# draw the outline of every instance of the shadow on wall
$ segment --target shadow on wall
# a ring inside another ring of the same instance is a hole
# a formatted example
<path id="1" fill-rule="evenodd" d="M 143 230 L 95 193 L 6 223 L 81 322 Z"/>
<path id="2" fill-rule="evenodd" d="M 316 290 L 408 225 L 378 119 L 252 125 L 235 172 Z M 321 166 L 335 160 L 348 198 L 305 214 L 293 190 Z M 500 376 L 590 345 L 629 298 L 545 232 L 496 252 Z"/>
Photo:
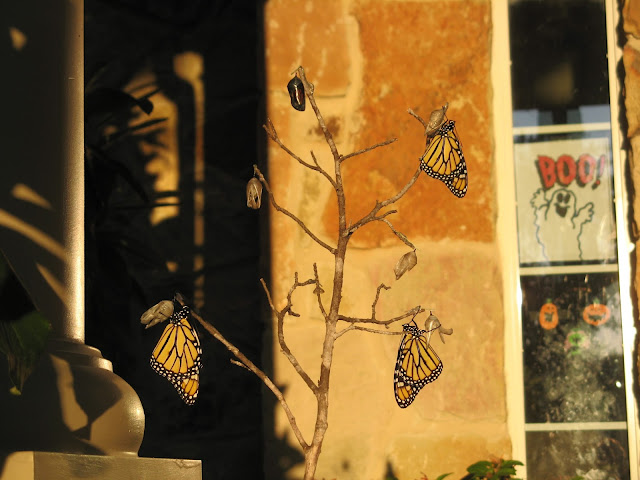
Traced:
<path id="1" fill-rule="evenodd" d="M 175 152 L 162 142 L 164 131 L 146 143 L 176 158 L 179 214 L 151 225 L 148 210 L 126 210 L 128 226 L 138 238 L 144 237 L 164 261 L 162 265 L 152 265 L 119 249 L 118 256 L 96 252 L 97 263 L 110 269 L 120 263 L 112 275 L 96 275 L 91 294 L 87 293 L 87 340 L 114 362 L 114 369 L 137 390 L 146 412 L 146 430 L 140 456 L 202 459 L 204 479 L 264 478 L 262 451 L 274 424 L 268 408 L 263 415 L 261 382 L 252 375 L 229 363 L 229 352 L 205 332 L 200 332 L 203 351 L 203 367 L 198 401 L 191 408 L 184 405 L 169 382 L 154 373 L 148 365 L 149 356 L 160 335 L 161 327 L 142 331 L 138 316 L 159 300 L 172 298 L 176 290 L 205 303 L 199 311 L 258 365 L 271 358 L 271 352 L 263 352 L 265 325 L 269 325 L 258 278 L 268 278 L 269 252 L 266 211 L 256 212 L 246 207 L 245 186 L 255 162 L 264 167 L 265 145 L 259 128 L 264 118 L 262 2 L 204 1 L 151 7 L 144 1 L 120 4 L 86 1 L 86 78 L 99 71 L 106 86 L 123 88 L 142 68 L 171 106 L 166 128 L 175 128 Z M 124 144 L 112 155 L 130 168 L 134 177 L 143 179 L 145 190 L 152 193 L 156 175 L 149 175 L 150 150 Z M 190 59 L 201 63 L 201 75 L 184 75 L 185 64 L 177 73 L 176 57 L 192 51 Z M 130 205 L 135 195 L 129 191 L 129 198 L 119 198 L 118 204 Z M 198 190 L 205 207 L 193 197 Z M 204 220 L 199 225 L 196 217 L 201 214 Z M 131 281 L 122 276 L 133 272 Z"/>
<path id="2" fill-rule="evenodd" d="M 261 382 L 246 371 L 230 364 L 227 350 L 201 331 L 203 362 L 200 396 L 194 407 L 185 406 L 169 383 L 149 368 L 149 357 L 161 329 L 142 330 L 139 315 L 159 300 L 172 298 L 177 290 L 193 298 L 197 278 L 202 278 L 203 315 L 264 370 L 270 371 L 270 347 L 270 319 L 258 278 L 269 278 L 268 211 L 257 212 L 246 208 L 245 183 L 252 175 L 254 162 L 266 173 L 264 135 L 259 127 L 264 121 L 264 51 L 262 2 L 200 0 L 195 2 L 151 4 L 145 1 L 107 2 L 85 0 L 85 80 L 97 79 L 99 87 L 122 89 L 143 71 L 174 107 L 176 147 L 179 214 L 153 225 L 149 219 L 150 205 L 162 199 L 152 194 L 156 177 L 147 170 L 155 154 L 139 144 L 140 137 L 123 137 L 113 144 L 107 160 L 114 170 L 100 175 L 87 192 L 86 294 L 86 342 L 102 351 L 117 373 L 136 390 L 145 408 L 146 428 L 140 456 L 202 459 L 205 479 L 264 478 L 263 451 L 265 441 L 273 444 L 281 459 L 272 478 L 284 478 L 284 471 L 301 461 L 301 455 L 290 447 L 286 438 L 273 438 L 273 400 L 269 394 L 263 409 Z M 176 74 L 174 57 L 192 51 L 202 62 L 202 76 L 192 81 Z M 31 104 L 9 103 L 11 84 L 1 89 L 11 112 L 39 112 L 39 88 L 44 80 L 35 75 Z M 168 125 L 159 124 L 141 134 L 147 144 L 165 148 L 160 139 Z M 202 231 L 194 233 L 194 217 L 199 208 L 194 199 L 194 190 L 202 189 L 204 202 Z M 45 183 L 59 172 L 47 172 L 45 160 L 36 177 L 31 171 L 24 175 Z M 204 155 L 204 184 L 195 174 L 199 151 Z M 46 152 L 15 148 L 23 155 L 47 158 Z M 19 114 L 4 121 L 24 121 L 25 133 L 33 119 Z M 24 27 L 38 21 L 56 23 L 36 16 L 20 19 Z M 204 112 L 199 119 L 198 91 L 204 91 Z M 110 121 L 121 126 L 132 119 L 131 114 Z M 148 203 L 131 182 L 134 178 L 148 195 Z M 35 149 L 38 143 L 25 134 L 28 147 Z M 57 417 L 40 408 L 45 420 Z M 61 443 L 61 448 L 78 451 L 75 446 Z M 88 128 L 86 142 L 95 141 Z M 194 258 L 201 259 L 194 272 Z M 26 49 L 35 43 L 27 38 Z M 65 132 L 56 133 L 60 142 Z M 27 401 L 27 396 L 10 401 Z"/>

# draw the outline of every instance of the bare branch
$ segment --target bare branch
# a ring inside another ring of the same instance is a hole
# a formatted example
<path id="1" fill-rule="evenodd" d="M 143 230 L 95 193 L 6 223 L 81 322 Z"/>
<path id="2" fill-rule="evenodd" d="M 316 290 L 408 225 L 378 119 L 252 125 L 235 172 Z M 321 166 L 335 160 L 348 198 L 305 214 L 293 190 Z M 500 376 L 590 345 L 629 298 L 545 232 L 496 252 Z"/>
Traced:
<path id="1" fill-rule="evenodd" d="M 303 83 L 307 97 L 312 108 L 313 109 L 326 141 L 330 149 L 336 164 L 338 164 L 341 157 L 337 150 L 332 134 L 328 129 L 321 113 L 315 101 L 314 94 L 314 87 L 307 79 L 303 68 L 300 66 L 297 71 L 299 77 Z"/>
<path id="2" fill-rule="evenodd" d="M 376 221 L 380 221 L 384 219 L 386 217 L 392 214 L 397 213 L 397 210 L 390 210 L 378 216 L 376 216 L 371 220 Z"/>
<path id="3" fill-rule="evenodd" d="M 230 359 L 230 363 L 234 364 L 235 365 L 245 369 L 249 371 L 251 371 L 248 367 L 241 362 L 233 359 Z"/>
<path id="4" fill-rule="evenodd" d="M 348 236 L 354 233 L 359 228 L 372 221 L 378 220 L 384 217 L 376 217 L 376 214 L 383 208 L 397 201 L 406 194 L 406 193 L 417 180 L 422 170 L 418 167 L 417 171 L 405 186 L 394 196 L 382 202 L 376 202 L 376 204 L 370 212 L 349 228 L 343 233 L 344 236 Z"/>
<path id="5" fill-rule="evenodd" d="M 313 265 L 316 288 L 313 290 L 317 297 L 319 308 L 325 320 L 328 320 L 328 316 L 322 302 L 321 295 L 324 291 L 320 283 L 318 274 L 317 265 L 315 262 Z"/>
<path id="6" fill-rule="evenodd" d="M 315 165 L 315 167 L 310 166 L 309 168 L 313 170 L 319 171 L 330 183 L 334 189 L 337 189 L 337 185 L 335 181 L 319 164 L 312 150 L 310 153 Z"/>
<path id="7" fill-rule="evenodd" d="M 366 153 L 380 147 L 388 145 L 397 141 L 397 138 L 394 138 L 387 140 L 366 148 L 340 157 L 340 161 L 342 162 L 349 158 Z"/>
<path id="8" fill-rule="evenodd" d="M 419 306 L 418 306 L 405 313 L 396 317 L 386 320 L 377 320 L 374 318 L 365 318 L 351 317 L 340 315 L 337 319 L 343 321 L 350 323 L 367 323 L 372 324 L 383 325 L 387 326 L 393 323 L 404 319 L 411 316 L 413 316 L 426 311 Z"/>
<path id="9" fill-rule="evenodd" d="M 355 330 L 359 330 L 368 332 L 373 333 L 385 335 L 401 335 L 405 333 L 402 330 L 401 332 L 389 331 L 375 329 L 363 327 L 353 324 L 348 327 L 334 334 L 335 340 L 344 334 L 349 331 Z"/>
<path id="10" fill-rule="evenodd" d="M 247 368 L 262 380 L 265 385 L 271 390 L 278 400 L 286 415 L 296 437 L 303 450 L 306 451 L 309 447 L 297 425 L 296 420 L 291 411 L 282 393 L 269 377 L 252 362 L 236 347 L 224 338 L 220 332 L 212 325 L 204 320 L 201 316 L 192 310 L 191 315 L 215 338 L 219 341 Z"/>
<path id="11" fill-rule="evenodd" d="M 379 302 L 380 293 L 382 289 L 388 290 L 392 287 L 389 287 L 383 284 L 380 284 L 377 288 L 376 295 L 372 304 L 372 314 L 371 319 L 375 321 L 376 311 L 376 307 L 378 300 Z"/>
<path id="12" fill-rule="evenodd" d="M 321 167 L 311 152 L 315 165 L 313 165 L 305 161 L 288 148 L 279 138 L 271 120 L 267 117 L 267 124 L 262 126 L 263 127 L 270 139 L 274 142 L 289 155 L 305 167 L 320 173 L 331 183 L 334 188 L 336 187 L 335 182 L 331 176 Z"/>
<path id="13" fill-rule="evenodd" d="M 384 218 L 379 218 L 379 220 L 385 223 L 386 223 L 396 236 L 408 246 L 415 251 L 416 247 L 411 243 L 405 235 L 400 232 L 398 232 L 388 220 Z"/>
<path id="14" fill-rule="evenodd" d="M 266 283 L 263 278 L 260 278 L 260 283 L 262 284 L 263 288 L 265 291 L 269 305 L 273 312 L 277 314 L 278 312 L 275 307 L 272 300 L 270 293 L 266 284 Z"/>
<path id="15" fill-rule="evenodd" d="M 317 392 L 318 387 L 304 370 L 290 350 L 284 338 L 284 331 L 283 327 L 284 321 L 284 314 L 277 316 L 277 323 L 278 339 L 282 353 L 289 361 L 299 375 L 314 394 Z"/>
<path id="16" fill-rule="evenodd" d="M 425 131 L 428 129 L 428 125 L 426 121 L 425 121 L 416 113 L 411 109 L 408 109 L 408 113 L 421 122 L 425 129 Z"/>
<path id="17" fill-rule="evenodd" d="M 277 329 L 279 345 L 283 354 L 289 361 L 296 371 L 314 394 L 318 391 L 318 387 L 304 370 L 301 366 L 297 359 L 292 353 L 285 340 L 284 333 L 284 319 L 287 314 L 294 316 L 300 316 L 292 311 L 292 295 L 297 287 L 316 283 L 314 280 L 309 280 L 299 283 L 297 271 L 294 276 L 294 282 L 287 295 L 287 303 L 285 307 L 279 311 L 274 308 L 265 283 L 263 279 L 261 281 L 263 287 L 267 293 L 269 302 L 277 318 Z"/>
<path id="18" fill-rule="evenodd" d="M 262 173 L 256 165 L 254 165 L 254 172 L 263 184 L 269 195 L 270 200 L 275 209 L 294 220 L 304 230 L 306 234 L 320 245 L 331 253 L 335 255 L 336 249 L 332 247 L 320 239 L 312 232 L 308 228 L 302 221 L 292 213 L 277 204 L 269 185 Z"/>

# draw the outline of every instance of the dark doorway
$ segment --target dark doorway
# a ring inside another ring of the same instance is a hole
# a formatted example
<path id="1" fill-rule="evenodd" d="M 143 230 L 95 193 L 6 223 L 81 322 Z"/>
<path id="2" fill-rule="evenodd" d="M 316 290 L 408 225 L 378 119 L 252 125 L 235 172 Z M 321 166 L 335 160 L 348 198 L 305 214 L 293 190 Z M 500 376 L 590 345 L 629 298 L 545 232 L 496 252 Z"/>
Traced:
<path id="1" fill-rule="evenodd" d="M 202 459 L 204 480 L 263 478 L 263 442 L 262 385 L 255 376 L 229 362 L 230 353 L 201 329 L 203 365 L 199 398 L 194 406 L 186 406 L 169 383 L 149 368 L 149 356 L 164 327 L 144 330 L 138 321 L 141 313 L 160 300 L 172 298 L 176 290 L 203 303 L 202 314 L 259 366 L 272 355 L 262 349 L 266 323 L 260 277 L 269 278 L 267 213 L 246 208 L 245 184 L 252 177 L 254 163 L 265 169 L 264 137 L 260 128 L 264 120 L 263 2 L 201 0 L 188 2 L 131 0 L 113 1 L 85 0 L 85 79 L 105 88 L 123 89 L 140 71 L 152 72 L 156 88 L 175 105 L 177 149 L 179 159 L 178 214 L 153 225 L 149 219 L 150 205 L 165 201 L 154 192 L 155 176 L 145 168 L 153 155 L 139 147 L 140 135 L 148 143 L 157 142 L 157 129 L 170 128 L 169 122 L 161 122 L 145 132 L 135 132 L 109 152 L 117 167 L 94 176 L 91 182 L 109 182 L 106 196 L 87 184 L 87 343 L 100 349 L 114 365 L 114 371 L 132 385 L 142 400 L 146 417 L 145 435 L 140 456 Z M 194 52 L 202 61 L 202 81 L 205 98 L 203 133 L 204 149 L 204 183 L 195 178 L 198 132 L 195 124 L 197 95 L 192 84 L 176 75 L 174 59 L 185 52 Z M 197 247 L 194 237 L 194 190 L 200 188 L 204 195 L 204 243 Z M 194 256 L 201 256 L 202 266 L 194 272 Z M 200 291 L 193 287 L 198 277 L 204 280 Z M 135 191 L 139 183 L 145 193 Z"/>

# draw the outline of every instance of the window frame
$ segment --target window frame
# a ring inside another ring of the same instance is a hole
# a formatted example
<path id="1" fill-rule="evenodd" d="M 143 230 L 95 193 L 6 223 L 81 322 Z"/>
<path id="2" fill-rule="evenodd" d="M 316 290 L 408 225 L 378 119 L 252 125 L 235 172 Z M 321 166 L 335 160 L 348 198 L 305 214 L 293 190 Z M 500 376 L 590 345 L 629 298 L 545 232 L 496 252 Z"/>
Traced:
<path id="1" fill-rule="evenodd" d="M 524 381 L 522 356 L 522 293 L 520 287 L 521 274 L 519 261 L 514 159 L 514 132 L 512 116 L 512 97 L 510 64 L 508 0 L 491 0 L 493 26 L 491 78 L 494 91 L 493 103 L 494 159 L 495 164 L 497 212 L 496 235 L 501 258 L 505 324 L 504 333 L 504 346 L 507 418 L 507 425 L 512 444 L 512 457 L 526 462 L 526 443 Z M 616 68 L 622 58 L 622 50 L 616 43 L 616 27 L 620 20 L 618 10 L 613 0 L 605 0 L 605 5 L 611 122 L 610 123 L 617 240 L 618 268 L 623 340 L 623 350 L 630 476 L 631 480 L 639 480 L 639 445 L 640 432 L 636 402 L 633 392 L 635 381 L 633 374 L 634 359 L 633 355 L 636 333 L 631 295 L 632 284 L 630 255 L 635 246 L 628 234 L 627 221 L 631 202 L 622 177 L 628 158 L 622 149 L 623 137 L 619 122 L 620 109 L 618 103 L 621 87 Z"/>

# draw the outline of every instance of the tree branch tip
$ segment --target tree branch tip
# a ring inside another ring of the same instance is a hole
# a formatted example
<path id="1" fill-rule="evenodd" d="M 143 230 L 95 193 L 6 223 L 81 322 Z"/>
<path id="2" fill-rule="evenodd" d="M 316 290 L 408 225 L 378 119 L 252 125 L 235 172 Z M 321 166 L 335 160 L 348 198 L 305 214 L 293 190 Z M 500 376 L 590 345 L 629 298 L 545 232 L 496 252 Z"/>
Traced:
<path id="1" fill-rule="evenodd" d="M 248 371 L 251 372 L 251 370 L 245 365 L 241 362 L 233 359 L 229 359 L 230 363 L 243 368 Z"/>

